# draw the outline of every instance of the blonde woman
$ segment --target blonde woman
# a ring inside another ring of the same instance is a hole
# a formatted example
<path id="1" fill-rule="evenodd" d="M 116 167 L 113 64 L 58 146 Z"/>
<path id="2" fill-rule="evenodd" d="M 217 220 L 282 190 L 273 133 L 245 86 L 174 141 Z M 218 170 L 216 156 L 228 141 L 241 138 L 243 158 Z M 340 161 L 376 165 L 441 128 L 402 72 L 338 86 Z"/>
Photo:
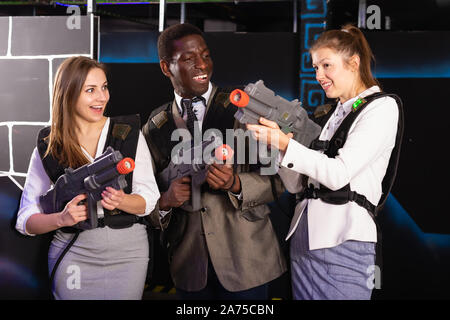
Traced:
<path id="1" fill-rule="evenodd" d="M 310 50 L 313 66 L 316 71 L 316 79 L 322 87 L 328 98 L 336 98 L 336 104 L 330 109 L 322 109 L 326 115 L 321 123 L 323 127 L 317 144 L 308 148 L 298 143 L 279 130 L 277 124 L 262 118 L 259 125 L 248 125 L 248 129 L 252 130 L 257 139 L 267 139 L 269 143 L 279 148 L 283 156 L 279 173 L 287 189 L 293 193 L 299 193 L 299 199 L 288 236 L 291 240 L 290 245 L 293 295 L 294 299 L 370 299 L 372 288 L 369 281 L 375 268 L 375 258 L 377 238 L 377 226 L 373 217 L 383 193 L 388 193 L 383 182 L 385 175 L 392 181 L 398 160 L 398 148 L 402 133 L 401 102 L 396 96 L 382 93 L 378 82 L 373 76 L 370 67 L 372 52 L 362 32 L 354 26 L 346 26 L 342 29 L 326 31 L 316 41 Z M 280 138 L 271 140 L 271 136 Z"/>

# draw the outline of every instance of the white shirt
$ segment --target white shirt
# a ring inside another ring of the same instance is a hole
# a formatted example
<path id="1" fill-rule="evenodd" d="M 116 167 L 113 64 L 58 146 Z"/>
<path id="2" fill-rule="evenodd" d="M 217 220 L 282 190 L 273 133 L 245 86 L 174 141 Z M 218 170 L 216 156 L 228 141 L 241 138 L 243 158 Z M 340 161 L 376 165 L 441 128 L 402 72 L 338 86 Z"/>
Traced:
<path id="1" fill-rule="evenodd" d="M 22 195 L 16 223 L 16 229 L 23 234 L 28 235 L 34 235 L 26 232 L 26 224 L 29 217 L 37 213 L 42 213 L 42 209 L 39 203 L 39 196 L 48 191 L 52 185 L 52 183 L 45 171 L 37 148 L 35 148 L 32 154 L 28 170 L 27 177 Z M 151 156 L 144 137 L 140 131 L 138 141 L 135 160 L 135 167 L 132 180 L 132 190 L 131 194 L 137 194 L 143 197 L 146 203 L 145 213 L 138 216 L 144 216 L 149 214 L 153 209 L 160 195 L 153 172 Z M 105 146 L 110 120 L 108 117 L 103 128 L 99 139 L 95 157 L 100 156 L 103 152 Z M 104 217 L 104 212 L 100 201 L 97 204 L 97 213 L 99 217 Z M 90 161 L 95 160 L 83 148 L 83 151 Z"/>
<path id="2" fill-rule="evenodd" d="M 206 105 L 201 101 L 199 101 L 192 104 L 193 110 L 196 116 L 200 129 L 202 128 L 203 121 L 206 110 Z M 179 111 L 181 116 L 181 114 L 183 114 L 183 119 L 186 123 L 187 119 L 187 112 L 183 113 L 183 107 L 181 103 L 182 97 L 180 96 L 174 91 L 175 100 Z M 208 89 L 202 96 L 205 100 L 206 104 L 208 103 L 212 90 L 212 86 L 211 82 L 209 82 Z"/>
<path id="3" fill-rule="evenodd" d="M 332 190 L 337 190 L 350 183 L 350 189 L 364 195 L 372 204 L 378 204 L 382 193 L 381 182 L 386 172 L 392 150 L 395 144 L 398 120 L 398 108 L 394 99 L 390 97 L 384 97 L 375 100 L 362 110 L 351 126 L 345 143 L 335 158 L 329 158 L 321 152 L 310 149 L 291 139 L 289 143 L 281 165 L 309 177 L 309 183 L 313 183 L 316 188 L 321 184 Z M 292 222 L 287 238 L 291 236 L 297 227 L 300 217 L 307 205 L 308 209 L 309 246 L 311 250 L 336 246 L 347 240 L 356 240 L 372 242 L 377 242 L 376 226 L 366 209 L 351 201 L 343 205 L 335 205 L 326 203 L 319 199 L 306 199 L 297 205 L 296 211 L 301 213 Z M 320 135 L 320 140 L 329 140 L 337 128 L 328 125 L 336 121 L 341 122 L 349 114 L 353 103 L 358 99 L 380 91 L 379 86 L 374 86 L 339 106 L 344 112 L 336 111 L 325 125 Z M 280 174 L 290 192 L 298 192 L 298 190 L 289 190 L 289 186 L 294 183 L 288 181 L 293 175 Z"/>

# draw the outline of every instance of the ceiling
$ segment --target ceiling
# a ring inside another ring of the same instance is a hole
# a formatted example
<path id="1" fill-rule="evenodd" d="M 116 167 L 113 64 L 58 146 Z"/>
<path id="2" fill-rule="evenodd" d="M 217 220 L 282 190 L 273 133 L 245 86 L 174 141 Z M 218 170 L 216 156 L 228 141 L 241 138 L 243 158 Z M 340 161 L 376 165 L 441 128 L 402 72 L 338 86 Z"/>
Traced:
<path id="1" fill-rule="evenodd" d="M 218 28 L 224 27 L 224 31 L 251 32 L 292 32 L 294 23 L 294 6 L 293 1 L 281 0 L 245 0 L 222 0 L 198 1 L 185 1 L 186 21 L 205 28 L 205 21 L 212 22 Z M 450 30 L 450 0 L 365 0 L 366 6 L 377 5 L 380 9 L 383 30 L 388 20 L 390 30 Z M 119 1 L 123 3 L 127 0 L 99 0 L 97 7 L 97 14 L 102 17 L 102 22 L 107 27 L 118 28 L 121 24 L 128 28 L 143 29 L 158 29 L 159 5 L 156 1 L 144 1 L 134 0 L 132 4 L 112 4 Z M 0 16 L 66 15 L 67 3 L 86 3 L 86 1 L 49 0 L 31 1 L 14 1 L 0 0 Z M 346 23 L 357 23 L 360 0 L 328 0 L 328 28 L 338 28 Z M 166 13 L 167 24 L 180 21 L 181 7 L 180 0 L 167 0 Z M 82 12 L 86 12 L 86 5 L 81 5 Z M 299 9 L 301 0 L 297 2 Z"/>

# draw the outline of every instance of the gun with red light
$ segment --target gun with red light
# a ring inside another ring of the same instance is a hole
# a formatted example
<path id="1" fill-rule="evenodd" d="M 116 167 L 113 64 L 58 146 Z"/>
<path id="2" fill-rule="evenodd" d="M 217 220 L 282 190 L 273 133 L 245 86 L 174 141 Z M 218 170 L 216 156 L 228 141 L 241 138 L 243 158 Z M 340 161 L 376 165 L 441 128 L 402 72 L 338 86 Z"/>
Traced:
<path id="1" fill-rule="evenodd" d="M 259 118 L 262 117 L 277 123 L 285 134 L 289 133 L 293 133 L 293 138 L 300 143 L 308 147 L 314 139 L 318 137 L 321 131 L 321 127 L 309 119 L 307 112 L 298 100 L 289 101 L 277 95 L 271 90 L 265 86 L 263 81 L 260 80 L 255 83 L 249 83 L 243 90 L 237 89 L 230 93 L 230 102 L 240 108 L 234 116 L 241 124 L 259 124 Z"/>
<path id="2" fill-rule="evenodd" d="M 64 174 L 59 177 L 53 187 L 44 194 L 40 196 L 40 203 L 44 213 L 52 213 L 62 211 L 67 203 L 79 194 L 87 194 L 88 219 L 80 222 L 73 226 L 78 229 L 84 230 L 96 228 L 98 225 L 97 204 L 102 198 L 101 193 L 107 187 L 111 187 L 117 190 L 125 188 L 127 184 L 124 176 L 134 170 L 135 165 L 133 159 L 123 157 L 120 151 L 114 151 L 113 147 L 108 147 L 105 152 L 91 163 L 82 166 L 76 169 L 67 168 Z"/>

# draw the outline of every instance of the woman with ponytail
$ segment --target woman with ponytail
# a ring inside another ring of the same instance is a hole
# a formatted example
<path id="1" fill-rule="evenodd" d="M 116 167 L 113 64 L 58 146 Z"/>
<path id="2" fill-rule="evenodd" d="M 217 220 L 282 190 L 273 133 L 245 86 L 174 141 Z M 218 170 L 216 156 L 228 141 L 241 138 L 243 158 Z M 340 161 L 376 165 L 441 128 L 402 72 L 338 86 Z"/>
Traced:
<path id="1" fill-rule="evenodd" d="M 398 97 L 381 92 L 380 86 L 371 71 L 372 52 L 362 32 L 354 26 L 346 25 L 340 30 L 330 30 L 323 33 L 311 47 L 310 52 L 317 79 L 328 98 L 336 99 L 336 104 L 316 108 L 315 119 L 323 127 L 319 138 L 308 148 L 293 140 L 291 134 L 285 135 L 274 122 L 261 118 L 260 125 L 247 125 L 257 139 L 263 139 L 280 150 L 282 158 L 279 173 L 289 192 L 298 194 L 298 202 L 287 238 L 291 239 L 290 247 L 293 299 L 370 299 L 373 286 L 374 270 L 378 270 L 376 264 L 377 227 L 374 217 L 383 201 L 383 193 L 389 193 L 384 184 L 385 174 L 392 183 L 398 159 L 398 146 L 401 139 L 401 102 Z"/>

